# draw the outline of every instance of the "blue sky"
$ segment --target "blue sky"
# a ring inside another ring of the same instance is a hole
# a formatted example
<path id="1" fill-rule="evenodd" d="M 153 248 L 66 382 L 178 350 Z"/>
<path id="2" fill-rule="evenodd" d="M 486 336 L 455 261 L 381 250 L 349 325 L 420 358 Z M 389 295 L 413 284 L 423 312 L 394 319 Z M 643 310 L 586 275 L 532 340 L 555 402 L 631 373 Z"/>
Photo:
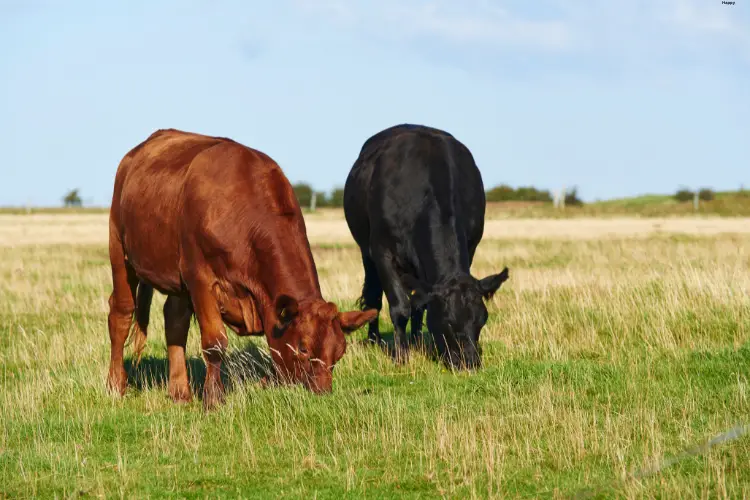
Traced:
<path id="1" fill-rule="evenodd" d="M 517 0 L 353 0 L 75 1 L 0 0 L 0 205 L 58 205 L 66 189 L 79 187 L 86 203 L 108 206 L 117 164 L 125 153 L 156 129 L 171 127 L 232 138 L 272 155 L 292 182 L 305 180 L 321 191 L 342 184 L 365 139 L 383 128 L 402 122 L 423 123 L 450 131 L 471 149 L 488 186 L 503 183 L 551 188 L 576 185 L 585 200 L 676 190 L 681 185 L 734 189 L 743 183 L 750 188 L 750 0 L 726 6 L 719 0 Z"/>

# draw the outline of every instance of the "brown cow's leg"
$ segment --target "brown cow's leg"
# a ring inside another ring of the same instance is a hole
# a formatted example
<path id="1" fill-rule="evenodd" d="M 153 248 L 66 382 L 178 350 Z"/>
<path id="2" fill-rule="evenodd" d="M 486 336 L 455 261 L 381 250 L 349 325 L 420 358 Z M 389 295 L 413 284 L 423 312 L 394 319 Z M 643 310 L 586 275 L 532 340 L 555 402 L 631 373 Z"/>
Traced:
<path id="1" fill-rule="evenodd" d="M 208 411 L 224 401 L 224 388 L 220 378 L 221 363 L 228 344 L 228 340 L 219 307 L 211 291 L 210 286 L 202 284 L 191 289 L 191 296 L 201 332 L 201 342 L 203 354 L 207 369 L 206 377 L 203 392 L 203 406 Z"/>
<path id="2" fill-rule="evenodd" d="M 136 300 L 135 319 L 135 323 L 132 334 L 133 338 L 133 346 L 135 362 L 136 367 L 140 363 L 141 357 L 147 341 L 147 333 L 150 317 L 150 311 L 153 294 L 153 287 L 142 282 L 138 286 Z"/>
<path id="3" fill-rule="evenodd" d="M 109 299 L 109 307 L 108 324 L 111 343 L 111 355 L 107 386 L 111 390 L 123 395 L 127 387 L 127 374 L 124 368 L 123 359 L 124 346 L 132 323 L 138 279 L 133 269 L 125 260 L 123 250 L 119 240 L 113 239 L 110 243 L 110 255 L 113 283 L 113 291 Z"/>
<path id="4" fill-rule="evenodd" d="M 176 402 L 190 402 L 192 398 L 186 367 L 185 350 L 192 313 L 192 305 L 189 297 L 169 296 L 164 305 L 165 331 L 169 362 L 169 396 Z"/>

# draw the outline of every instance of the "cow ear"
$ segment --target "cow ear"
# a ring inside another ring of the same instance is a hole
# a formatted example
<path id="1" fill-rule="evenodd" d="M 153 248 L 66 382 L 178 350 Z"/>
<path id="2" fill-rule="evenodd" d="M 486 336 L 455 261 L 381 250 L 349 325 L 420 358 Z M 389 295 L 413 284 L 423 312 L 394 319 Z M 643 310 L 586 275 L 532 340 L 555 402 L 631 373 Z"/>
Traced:
<path id="1" fill-rule="evenodd" d="M 431 298 L 432 290 L 430 285 L 411 275 L 404 275 L 402 279 L 402 284 L 406 287 L 410 302 L 413 307 L 418 309 L 423 307 L 428 303 Z"/>
<path id="2" fill-rule="evenodd" d="M 509 277 L 509 271 L 506 266 L 500 273 L 488 276 L 478 281 L 481 292 L 485 299 L 490 299 L 500 287 Z"/>
<path id="3" fill-rule="evenodd" d="M 283 294 L 276 298 L 275 310 L 278 320 L 281 325 L 285 325 L 289 323 L 298 315 L 299 310 L 297 300 L 289 296 Z"/>
<path id="4" fill-rule="evenodd" d="M 239 302 L 246 330 L 252 335 L 263 333 L 263 325 L 258 310 L 257 306 L 252 296 L 248 295 L 248 296 L 240 299 Z"/>
<path id="5" fill-rule="evenodd" d="M 366 324 L 377 318 L 379 312 L 375 309 L 369 309 L 362 311 L 358 311 L 340 312 L 336 315 L 339 321 L 342 329 L 345 334 L 351 333 Z"/>

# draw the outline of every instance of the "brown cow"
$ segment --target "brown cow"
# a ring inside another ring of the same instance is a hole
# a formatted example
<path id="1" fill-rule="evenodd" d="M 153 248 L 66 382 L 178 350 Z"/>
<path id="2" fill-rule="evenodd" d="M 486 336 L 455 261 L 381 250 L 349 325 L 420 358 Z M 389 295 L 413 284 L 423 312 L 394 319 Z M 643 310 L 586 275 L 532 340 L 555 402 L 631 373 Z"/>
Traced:
<path id="1" fill-rule="evenodd" d="M 377 310 L 339 312 L 334 303 L 323 300 L 301 210 L 291 186 L 279 166 L 265 154 L 229 139 L 171 130 L 159 130 L 126 154 L 117 169 L 110 215 L 109 249 L 114 289 L 109 300 L 109 328 L 112 352 L 107 386 L 122 395 L 126 389 L 127 378 L 123 362 L 124 345 L 135 315 L 134 336 L 135 356 L 138 360 L 145 344 L 153 288 L 167 295 L 164 312 L 169 364 L 169 395 L 176 401 L 192 400 L 186 372 L 185 349 L 190 320 L 194 312 L 200 328 L 202 349 L 207 371 L 203 394 L 204 407 L 208 409 L 223 401 L 224 390 L 220 377 L 221 360 L 227 346 L 225 323 L 240 335 L 266 335 L 278 379 L 304 384 L 312 392 L 326 392 L 332 389 L 332 369 L 347 349 L 344 333 L 350 333 L 376 317 Z"/>

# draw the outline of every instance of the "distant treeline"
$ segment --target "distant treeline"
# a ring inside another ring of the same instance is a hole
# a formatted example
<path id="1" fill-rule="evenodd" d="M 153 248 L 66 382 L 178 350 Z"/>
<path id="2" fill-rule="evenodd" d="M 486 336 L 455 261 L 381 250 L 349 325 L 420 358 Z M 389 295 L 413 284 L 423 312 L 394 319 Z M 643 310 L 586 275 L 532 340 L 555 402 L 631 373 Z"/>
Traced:
<path id="1" fill-rule="evenodd" d="M 555 200 L 553 194 L 548 190 L 544 190 L 538 189 L 532 186 L 514 188 L 504 184 L 494 187 L 486 192 L 486 198 L 488 202 L 499 202 L 514 201 L 551 203 Z M 573 187 L 572 189 L 566 190 L 565 197 L 565 205 L 581 205 L 584 203 L 578 198 L 577 188 Z"/>
<path id="2" fill-rule="evenodd" d="M 515 188 L 505 184 L 501 184 L 486 191 L 486 201 L 491 202 L 535 202 L 545 204 L 554 202 L 554 197 L 551 191 L 539 189 L 532 186 L 523 186 Z M 339 208 L 343 206 L 344 188 L 340 187 L 335 188 L 329 192 L 314 191 L 310 184 L 303 182 L 293 184 L 293 189 L 300 204 L 304 208 L 310 208 L 313 194 L 316 194 L 315 207 L 328 207 Z M 682 203 L 693 201 L 696 195 L 700 201 L 712 201 L 716 194 L 711 188 L 702 188 L 696 191 L 683 187 L 670 197 L 676 201 Z M 65 207 L 82 207 L 83 203 L 78 189 L 69 190 L 62 200 Z M 565 192 L 565 205 L 584 205 L 583 201 L 578 197 L 577 188 L 573 187 Z M 750 192 L 741 187 L 736 194 L 741 197 L 750 197 Z"/>
<path id="3" fill-rule="evenodd" d="M 553 196 L 550 191 L 538 189 L 534 187 L 521 187 L 515 188 L 505 185 L 501 185 L 486 191 L 486 198 L 488 202 L 516 201 L 553 203 Z M 315 192 L 308 183 L 294 183 L 293 188 L 301 207 L 310 207 L 314 191 L 317 196 L 315 207 L 343 207 L 343 188 L 336 188 L 328 193 L 321 191 Z M 583 203 L 578 197 L 577 188 L 572 188 L 565 194 L 565 205 L 582 205 Z"/>

